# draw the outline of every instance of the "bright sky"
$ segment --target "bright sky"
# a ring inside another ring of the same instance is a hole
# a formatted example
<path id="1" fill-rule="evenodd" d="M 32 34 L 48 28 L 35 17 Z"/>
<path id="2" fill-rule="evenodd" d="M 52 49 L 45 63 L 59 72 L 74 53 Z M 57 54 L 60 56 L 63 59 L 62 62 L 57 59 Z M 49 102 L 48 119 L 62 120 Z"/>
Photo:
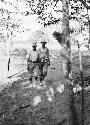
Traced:
<path id="1" fill-rule="evenodd" d="M 20 2 L 18 3 L 17 4 L 17 0 L 8 0 L 6 2 L 6 4 L 5 4 L 1 2 L 0 3 L 0 8 L 2 7 L 9 10 L 10 12 L 12 9 L 12 12 L 19 12 L 18 14 L 12 14 L 12 18 L 14 22 L 14 20 L 19 20 L 20 24 L 19 29 L 19 34 L 16 30 L 16 32 L 14 32 L 16 36 L 17 37 L 12 38 L 13 42 L 14 40 L 16 44 L 15 46 L 22 47 L 27 47 L 29 45 L 31 46 L 30 42 L 34 40 L 32 40 L 33 38 L 33 34 L 37 31 L 41 29 L 43 29 L 41 24 L 39 23 L 38 22 L 38 16 L 36 15 L 22 16 L 24 15 L 19 14 L 20 12 L 24 12 L 23 13 L 27 11 L 25 10 L 29 10 L 30 12 L 30 7 L 26 6 L 26 5 L 23 0 L 23 3 L 22 0 L 18 0 Z M 56 25 L 52 27 L 52 26 L 49 27 L 43 30 L 45 30 L 45 34 L 46 32 L 49 39 L 50 39 L 50 43 L 46 44 L 51 48 L 58 48 L 58 44 L 56 40 L 55 42 L 55 39 L 52 39 L 52 33 L 55 31 L 60 31 L 61 33 L 62 29 L 61 24 L 57 26 Z M 52 10 L 52 15 L 55 15 L 56 19 L 59 15 L 62 19 L 62 13 L 56 14 L 54 10 L 53 12 L 53 8 L 50 7 L 52 6 L 48 7 L 47 13 L 50 13 Z M 78 22 L 73 21 L 71 22 L 70 23 L 70 27 L 76 28 L 78 29 L 80 25 Z M 81 34 L 77 36 L 77 39 L 81 41 L 83 41 L 83 36 L 81 36 Z M 62 7 L 62 3 L 60 2 L 59 2 L 56 9 L 59 7 L 59 8 Z M 24 32 L 21 31 L 25 30 L 24 31 Z M 9 3 L 10 1 L 10 5 Z"/>
<path id="2" fill-rule="evenodd" d="M 31 41 L 33 41 L 33 34 L 37 31 L 41 29 L 42 29 L 42 25 L 39 23 L 38 22 L 38 16 L 36 15 L 32 15 L 24 16 L 20 14 L 21 12 L 25 13 L 28 9 L 30 13 L 30 7 L 26 5 L 25 1 L 19 0 L 18 1 L 18 2 L 17 4 L 17 0 L 7 0 L 7 2 L 6 0 L 4 4 L 4 2 L 0 2 L 0 7 L 2 7 L 7 10 L 11 11 L 12 9 L 13 14 L 11 16 L 13 20 L 14 23 L 16 19 L 18 21 L 20 22 L 19 28 L 19 32 L 17 32 L 18 30 L 13 33 L 16 35 L 13 39 L 12 37 L 11 40 L 15 42 L 14 45 L 16 47 L 24 47 L 31 46 Z M 57 15 L 51 6 L 49 6 L 47 12 L 45 13 L 51 13 L 52 11 L 52 17 L 53 15 L 57 18 L 59 15 L 62 18 L 62 12 L 60 15 L 60 12 L 58 16 L 58 13 Z M 51 47 L 52 44 L 52 48 L 56 48 L 59 46 L 53 42 L 55 40 L 53 40 L 47 45 Z M 51 38 L 51 34 L 52 32 L 53 31 L 49 31 L 49 28 L 48 29 L 49 33 L 48 31 L 47 33 L 49 38 Z M 62 7 L 61 1 L 60 3 L 59 1 L 56 9 Z M 14 14 L 16 12 L 19 14 Z M 54 29 L 55 31 L 55 27 L 54 25 Z M 23 31 L 24 29 L 24 33 Z M 37 2 L 36 3 L 37 5 Z"/>

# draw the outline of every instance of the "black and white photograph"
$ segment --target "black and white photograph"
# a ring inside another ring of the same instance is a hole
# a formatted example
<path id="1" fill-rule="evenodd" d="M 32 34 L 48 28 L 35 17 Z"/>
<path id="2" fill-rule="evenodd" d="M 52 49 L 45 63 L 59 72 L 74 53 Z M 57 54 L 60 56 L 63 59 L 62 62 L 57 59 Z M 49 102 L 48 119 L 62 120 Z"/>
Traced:
<path id="1" fill-rule="evenodd" d="M 0 125 L 90 125 L 90 62 L 90 0 L 0 0 Z"/>

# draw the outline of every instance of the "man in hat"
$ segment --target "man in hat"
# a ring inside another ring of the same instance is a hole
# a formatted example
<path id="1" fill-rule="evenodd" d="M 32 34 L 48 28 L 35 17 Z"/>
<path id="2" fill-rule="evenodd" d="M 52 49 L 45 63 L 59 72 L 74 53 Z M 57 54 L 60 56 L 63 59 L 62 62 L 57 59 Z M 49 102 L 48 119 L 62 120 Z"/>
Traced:
<path id="1" fill-rule="evenodd" d="M 29 71 L 30 77 L 30 83 L 32 83 L 33 72 L 37 65 L 37 63 L 39 60 L 39 55 L 37 49 L 36 51 L 37 44 L 38 43 L 34 42 L 32 44 L 32 51 L 31 51 L 28 53 L 26 59 L 27 57 L 27 70 Z"/>
<path id="2" fill-rule="evenodd" d="M 40 69 L 41 71 L 41 79 L 40 77 L 41 82 L 44 81 L 44 80 L 47 75 L 48 70 L 48 66 L 50 66 L 50 62 L 49 53 L 49 49 L 45 46 L 47 42 L 45 40 L 41 42 L 42 46 L 39 50 L 39 56 L 41 63 Z"/>

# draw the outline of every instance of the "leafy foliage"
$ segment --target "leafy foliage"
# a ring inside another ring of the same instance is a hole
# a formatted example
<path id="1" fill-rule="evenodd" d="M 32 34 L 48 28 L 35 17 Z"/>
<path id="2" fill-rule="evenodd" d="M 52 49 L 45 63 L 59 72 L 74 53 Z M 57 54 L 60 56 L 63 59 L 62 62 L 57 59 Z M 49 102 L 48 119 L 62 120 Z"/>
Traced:
<path id="1" fill-rule="evenodd" d="M 60 44 L 61 44 L 62 40 L 62 34 L 58 32 L 55 31 L 53 34 L 53 35 Z"/>
<path id="2" fill-rule="evenodd" d="M 33 15 L 34 17 L 36 14 L 36 19 L 33 20 L 35 20 L 44 27 L 49 27 L 47 26 L 58 24 L 56 23 L 62 22 L 62 1 L 58 0 L 18 0 L 12 1 L 14 0 L 6 0 L 8 1 L 3 0 L 1 2 L 0 0 L 0 4 L 2 7 L 0 10 L 0 18 L 1 16 L 0 25 L 0 41 L 4 42 L 8 41 L 7 42 L 11 39 L 13 40 L 13 38 L 19 34 L 27 32 L 29 32 L 32 30 L 31 27 L 24 26 L 23 22 L 24 18 L 30 19 L 28 18 Z M 70 0 L 69 7 L 70 32 L 71 40 L 74 43 L 78 37 L 79 33 L 80 34 L 84 37 L 84 40 L 81 41 L 87 43 L 88 41 L 88 15 L 87 10 L 81 1 L 77 0 Z M 55 36 L 56 33 L 54 33 L 54 36 L 60 43 L 61 39 L 61 34 L 59 37 L 59 34 Z M 89 1 L 85 2 L 88 3 L 89 3 Z M 6 7 L 9 6 L 8 8 Z"/>

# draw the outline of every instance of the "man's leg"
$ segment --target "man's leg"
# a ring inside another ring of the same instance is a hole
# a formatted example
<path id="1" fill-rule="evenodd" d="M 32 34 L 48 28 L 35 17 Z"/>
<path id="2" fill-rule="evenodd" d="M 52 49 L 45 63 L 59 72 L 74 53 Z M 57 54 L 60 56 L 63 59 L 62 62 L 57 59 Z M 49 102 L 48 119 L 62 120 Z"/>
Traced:
<path id="1" fill-rule="evenodd" d="M 41 81 L 41 85 L 44 87 L 46 87 L 44 79 L 45 79 L 45 76 L 47 76 L 48 69 L 48 65 L 46 64 L 45 63 L 42 67 L 42 72 Z"/>
<path id="2" fill-rule="evenodd" d="M 30 83 L 32 83 L 33 75 L 33 70 L 34 68 L 33 63 L 30 63 L 29 68 L 29 75 Z"/>
<path id="3" fill-rule="evenodd" d="M 31 72 L 29 77 L 30 83 L 32 83 L 33 76 Z"/>
<path id="4" fill-rule="evenodd" d="M 47 75 L 48 71 L 48 64 L 46 62 L 43 67 L 43 72 L 44 80 Z"/>
<path id="5" fill-rule="evenodd" d="M 39 66 L 36 64 L 34 67 L 33 73 L 36 81 L 37 79 L 38 81 L 39 71 Z"/>
<path id="6" fill-rule="evenodd" d="M 41 64 L 39 68 L 40 74 L 40 82 L 44 81 L 43 80 L 43 64 Z"/>

